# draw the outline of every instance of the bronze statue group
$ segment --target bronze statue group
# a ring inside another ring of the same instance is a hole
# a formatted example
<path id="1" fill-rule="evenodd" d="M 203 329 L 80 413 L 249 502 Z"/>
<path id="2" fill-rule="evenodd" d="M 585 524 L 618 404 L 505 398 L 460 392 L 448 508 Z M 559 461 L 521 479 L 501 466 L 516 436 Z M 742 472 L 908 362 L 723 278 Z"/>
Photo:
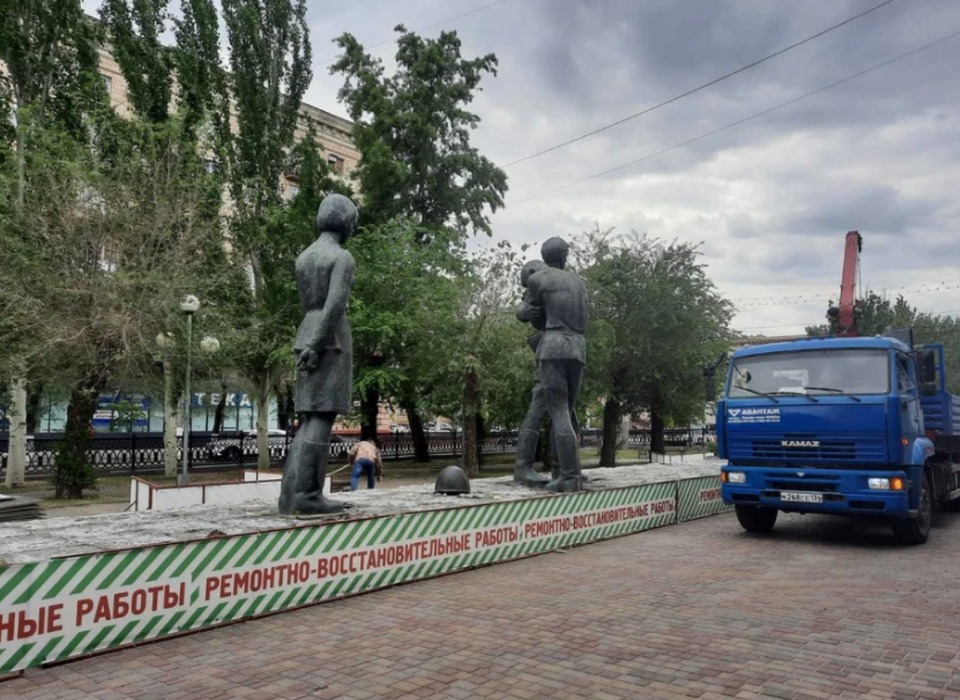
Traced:
<path id="1" fill-rule="evenodd" d="M 327 498 L 323 493 L 332 429 L 338 415 L 350 411 L 352 392 L 352 340 L 346 309 L 354 277 L 355 261 L 343 245 L 355 233 L 358 221 L 357 207 L 346 196 L 335 194 L 323 199 L 316 218 L 318 238 L 298 256 L 296 263 L 297 289 L 305 314 L 297 332 L 293 348 L 297 368 L 295 410 L 304 416 L 287 455 L 278 506 L 279 514 L 318 515 L 343 511 L 347 504 Z M 563 239 L 554 237 L 541 247 L 542 261 L 529 261 L 520 272 L 524 296 L 516 317 L 536 330 L 529 342 L 537 357 L 537 374 L 530 405 L 518 435 L 514 481 L 556 492 L 580 491 L 584 485 L 579 463 L 578 426 L 574 407 L 579 394 L 586 357 L 584 335 L 587 317 L 586 287 L 577 275 L 565 269 L 569 247 Z M 548 414 L 552 423 L 553 479 L 541 475 L 534 470 L 540 425 Z"/>

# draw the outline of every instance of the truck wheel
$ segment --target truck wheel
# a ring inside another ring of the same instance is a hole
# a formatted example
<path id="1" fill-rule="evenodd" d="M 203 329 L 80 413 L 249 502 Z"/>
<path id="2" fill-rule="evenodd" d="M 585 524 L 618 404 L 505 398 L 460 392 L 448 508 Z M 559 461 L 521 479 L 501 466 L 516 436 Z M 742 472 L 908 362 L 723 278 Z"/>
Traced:
<path id="1" fill-rule="evenodd" d="M 922 480 L 919 511 L 916 518 L 893 520 L 892 527 L 894 536 L 902 544 L 916 545 L 925 543 L 928 538 L 932 519 L 933 503 L 929 480 L 929 475 L 925 474 Z"/>
<path id="2" fill-rule="evenodd" d="M 736 505 L 735 508 L 737 518 L 742 527 L 748 532 L 765 533 L 770 532 L 774 527 L 778 514 L 777 509 L 764 507 Z"/>

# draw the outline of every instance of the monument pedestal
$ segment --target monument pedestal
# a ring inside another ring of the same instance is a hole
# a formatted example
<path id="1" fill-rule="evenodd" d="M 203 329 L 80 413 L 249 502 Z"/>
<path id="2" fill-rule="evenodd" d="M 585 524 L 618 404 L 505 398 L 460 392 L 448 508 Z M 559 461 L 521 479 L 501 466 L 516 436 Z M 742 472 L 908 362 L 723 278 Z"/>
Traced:
<path id="1" fill-rule="evenodd" d="M 473 480 L 469 496 L 434 495 L 432 485 L 336 493 L 354 506 L 347 512 L 307 521 L 292 521 L 276 514 L 274 501 L 7 523 L 2 555 L 8 565 L 0 568 L 0 604 L 7 632 L 0 640 L 0 674 L 113 648 L 304 606 L 400 584 L 630 534 L 725 510 L 719 499 L 719 460 L 590 470 L 591 491 L 552 495 L 513 483 L 512 477 Z"/>

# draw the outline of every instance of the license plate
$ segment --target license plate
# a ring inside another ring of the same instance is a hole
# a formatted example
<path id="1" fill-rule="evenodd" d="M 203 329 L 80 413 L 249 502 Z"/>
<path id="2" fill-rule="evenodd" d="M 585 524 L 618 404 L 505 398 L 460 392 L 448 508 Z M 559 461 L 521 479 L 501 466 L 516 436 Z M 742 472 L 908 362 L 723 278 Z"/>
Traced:
<path id="1" fill-rule="evenodd" d="M 823 503 L 823 494 L 818 492 L 786 491 L 781 491 L 780 497 L 782 501 L 809 503 Z"/>

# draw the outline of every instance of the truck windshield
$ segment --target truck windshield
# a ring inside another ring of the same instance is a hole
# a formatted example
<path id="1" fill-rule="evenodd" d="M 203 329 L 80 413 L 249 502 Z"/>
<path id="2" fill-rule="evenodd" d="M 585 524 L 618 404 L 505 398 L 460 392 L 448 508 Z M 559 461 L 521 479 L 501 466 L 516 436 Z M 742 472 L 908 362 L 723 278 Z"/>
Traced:
<path id="1" fill-rule="evenodd" d="M 739 358 L 733 364 L 727 389 L 727 398 L 751 398 L 757 395 L 822 394 L 886 394 L 889 390 L 889 355 L 885 350 L 862 349 L 837 349 L 774 353 Z"/>

